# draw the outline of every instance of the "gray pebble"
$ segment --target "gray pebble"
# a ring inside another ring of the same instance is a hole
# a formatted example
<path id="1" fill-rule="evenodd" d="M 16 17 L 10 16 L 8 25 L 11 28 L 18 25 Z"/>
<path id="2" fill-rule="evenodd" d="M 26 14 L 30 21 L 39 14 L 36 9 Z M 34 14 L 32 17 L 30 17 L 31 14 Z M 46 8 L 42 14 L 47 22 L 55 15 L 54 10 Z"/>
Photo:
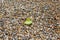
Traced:
<path id="1" fill-rule="evenodd" d="M 0 21 L 0 26 L 1 28 L 4 24 L 4 23 L 1 19 Z"/>

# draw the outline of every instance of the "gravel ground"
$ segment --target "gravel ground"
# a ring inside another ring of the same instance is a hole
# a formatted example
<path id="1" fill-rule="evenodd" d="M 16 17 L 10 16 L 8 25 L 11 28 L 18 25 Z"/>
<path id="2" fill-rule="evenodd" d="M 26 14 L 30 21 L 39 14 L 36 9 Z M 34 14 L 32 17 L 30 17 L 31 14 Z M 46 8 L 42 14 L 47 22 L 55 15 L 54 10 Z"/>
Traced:
<path id="1" fill-rule="evenodd" d="M 60 0 L 0 0 L 0 40 L 60 40 Z M 26 18 L 27 18 L 30 17 L 33 22 L 32 25 L 28 25 L 30 26 L 23 24 Z"/>

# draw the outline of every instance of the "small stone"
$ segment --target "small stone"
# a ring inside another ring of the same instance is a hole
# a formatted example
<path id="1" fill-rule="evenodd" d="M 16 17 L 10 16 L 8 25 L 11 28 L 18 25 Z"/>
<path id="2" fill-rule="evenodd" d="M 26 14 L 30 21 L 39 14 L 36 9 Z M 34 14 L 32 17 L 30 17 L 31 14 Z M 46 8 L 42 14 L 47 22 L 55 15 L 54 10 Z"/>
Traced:
<path id="1" fill-rule="evenodd" d="M 0 18 L 2 18 L 3 14 L 0 14 Z"/>
<path id="2" fill-rule="evenodd" d="M 0 26 L 1 28 L 4 24 L 4 23 L 1 19 L 0 21 Z"/>
<path id="3" fill-rule="evenodd" d="M 60 11 L 60 7 L 59 7 L 56 9 Z"/>
<path id="4" fill-rule="evenodd" d="M 52 2 L 59 2 L 59 0 L 52 0 Z"/>
<path id="5" fill-rule="evenodd" d="M 45 4 L 43 7 L 44 12 L 45 11 L 50 9 L 48 8 L 50 8 L 48 4 Z"/>
<path id="6" fill-rule="evenodd" d="M 27 37 L 23 37 L 22 40 L 28 40 L 28 38 Z"/>

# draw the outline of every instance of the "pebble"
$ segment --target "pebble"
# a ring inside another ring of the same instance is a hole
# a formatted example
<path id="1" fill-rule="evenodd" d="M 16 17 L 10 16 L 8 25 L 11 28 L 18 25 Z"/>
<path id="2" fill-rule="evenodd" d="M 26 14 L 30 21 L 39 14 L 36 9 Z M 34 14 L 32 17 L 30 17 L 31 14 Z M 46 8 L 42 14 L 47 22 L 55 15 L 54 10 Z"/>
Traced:
<path id="1" fill-rule="evenodd" d="M 0 20 L 0 27 L 3 27 L 4 23 L 3 20 Z"/>

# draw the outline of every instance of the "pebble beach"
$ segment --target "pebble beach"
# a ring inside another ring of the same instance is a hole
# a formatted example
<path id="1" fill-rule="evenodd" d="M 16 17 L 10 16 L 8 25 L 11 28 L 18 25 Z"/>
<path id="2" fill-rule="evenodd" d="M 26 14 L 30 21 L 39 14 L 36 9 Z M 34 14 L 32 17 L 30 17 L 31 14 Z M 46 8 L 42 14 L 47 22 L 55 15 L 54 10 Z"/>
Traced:
<path id="1" fill-rule="evenodd" d="M 0 40 L 60 40 L 60 0 L 0 0 Z M 32 22 L 32 24 L 30 25 L 25 25 L 24 23 L 26 19 L 27 18 L 31 18 Z"/>

